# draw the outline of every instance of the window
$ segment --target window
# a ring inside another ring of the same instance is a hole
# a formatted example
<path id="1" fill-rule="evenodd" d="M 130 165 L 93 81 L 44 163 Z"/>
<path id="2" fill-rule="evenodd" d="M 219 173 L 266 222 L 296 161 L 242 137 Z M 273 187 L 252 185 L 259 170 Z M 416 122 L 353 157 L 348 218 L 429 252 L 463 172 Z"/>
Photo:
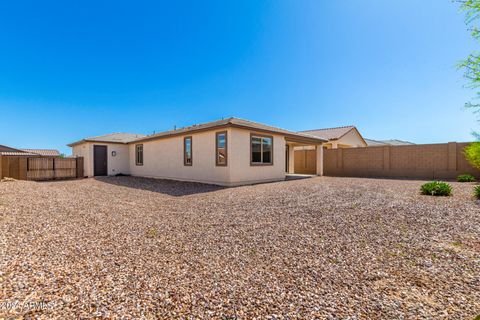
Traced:
<path id="1" fill-rule="evenodd" d="M 273 137 L 269 136 L 251 135 L 251 165 L 273 165 Z"/>
<path id="2" fill-rule="evenodd" d="M 217 132 L 216 135 L 216 165 L 219 166 L 227 166 L 227 133 L 228 132 L 225 131 L 221 132 Z"/>
<path id="3" fill-rule="evenodd" d="M 143 165 L 143 146 L 141 143 L 140 145 L 136 145 L 136 166 Z"/>
<path id="4" fill-rule="evenodd" d="M 192 160 L 192 137 L 190 136 L 184 138 L 184 165 L 187 166 L 192 166 L 193 161 Z"/>

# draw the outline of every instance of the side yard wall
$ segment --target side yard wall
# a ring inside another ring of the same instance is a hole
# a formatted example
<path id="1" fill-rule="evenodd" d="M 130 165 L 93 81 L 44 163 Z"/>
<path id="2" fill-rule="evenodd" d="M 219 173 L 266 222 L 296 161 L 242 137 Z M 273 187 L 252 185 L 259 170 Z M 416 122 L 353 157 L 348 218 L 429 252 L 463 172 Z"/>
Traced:
<path id="1" fill-rule="evenodd" d="M 464 157 L 463 150 L 469 143 L 449 143 L 445 144 L 433 144 L 398 146 L 384 146 L 346 149 L 334 149 L 324 150 L 324 174 L 328 176 L 376 177 L 391 177 L 437 179 L 453 179 L 460 174 L 465 173 L 469 173 L 480 179 L 480 171 L 472 167 Z"/>

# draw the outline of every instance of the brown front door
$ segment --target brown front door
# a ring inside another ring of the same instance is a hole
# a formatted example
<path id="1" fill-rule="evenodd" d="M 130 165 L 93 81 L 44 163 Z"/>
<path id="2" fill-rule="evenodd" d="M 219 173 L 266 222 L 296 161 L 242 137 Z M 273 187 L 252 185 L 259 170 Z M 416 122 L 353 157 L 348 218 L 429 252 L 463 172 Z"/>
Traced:
<path id="1" fill-rule="evenodd" d="M 107 146 L 94 145 L 94 176 L 105 176 L 108 174 L 107 167 Z"/>

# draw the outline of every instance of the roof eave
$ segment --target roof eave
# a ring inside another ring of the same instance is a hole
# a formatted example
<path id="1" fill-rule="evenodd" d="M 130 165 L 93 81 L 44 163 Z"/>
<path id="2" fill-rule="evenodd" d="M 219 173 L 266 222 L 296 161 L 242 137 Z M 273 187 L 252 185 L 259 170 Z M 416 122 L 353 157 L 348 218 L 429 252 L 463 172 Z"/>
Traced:
<path id="1" fill-rule="evenodd" d="M 127 142 L 109 141 L 95 140 L 83 139 L 69 144 L 66 146 L 71 147 L 81 144 L 86 143 L 97 143 L 114 144 L 121 144 L 125 145 L 131 142 Z"/>
<path id="2" fill-rule="evenodd" d="M 216 130 L 226 128 L 236 128 L 259 132 L 265 133 L 282 135 L 287 137 L 294 138 L 298 140 L 315 144 L 327 142 L 329 141 L 319 137 L 307 137 L 302 135 L 298 135 L 294 133 L 286 133 L 273 130 L 269 130 L 260 128 L 233 123 L 230 120 L 229 122 L 210 127 L 204 128 L 192 129 L 185 131 L 169 134 L 161 136 L 156 136 L 146 137 L 131 141 L 127 144 L 145 142 L 162 139 L 191 134 L 200 132 Z"/>

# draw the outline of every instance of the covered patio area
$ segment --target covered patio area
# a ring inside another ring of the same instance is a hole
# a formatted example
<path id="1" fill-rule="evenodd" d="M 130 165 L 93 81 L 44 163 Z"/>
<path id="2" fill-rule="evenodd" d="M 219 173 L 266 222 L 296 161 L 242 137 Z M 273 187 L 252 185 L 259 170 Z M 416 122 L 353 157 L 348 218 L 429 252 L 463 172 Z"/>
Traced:
<path id="1" fill-rule="evenodd" d="M 302 176 L 314 175 L 323 176 L 323 145 L 318 143 L 318 141 L 314 141 L 307 138 L 303 139 L 294 139 L 286 138 L 286 166 L 285 170 L 288 176 Z"/>

